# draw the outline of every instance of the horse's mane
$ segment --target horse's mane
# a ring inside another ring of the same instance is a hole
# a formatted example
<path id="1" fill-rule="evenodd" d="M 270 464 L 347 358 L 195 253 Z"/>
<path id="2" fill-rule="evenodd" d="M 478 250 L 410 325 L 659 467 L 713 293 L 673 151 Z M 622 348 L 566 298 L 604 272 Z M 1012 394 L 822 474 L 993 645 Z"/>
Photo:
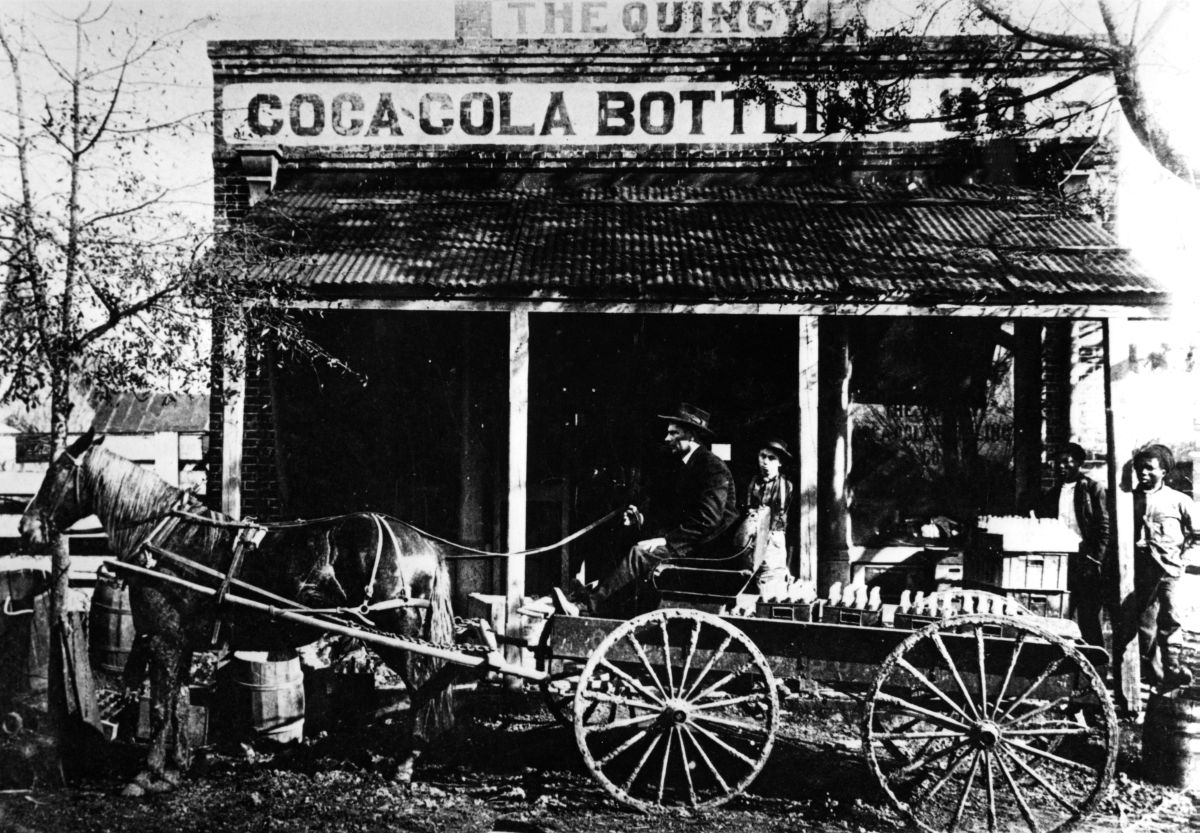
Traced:
<path id="1" fill-rule="evenodd" d="M 100 447 L 92 447 L 84 461 L 84 469 L 91 492 L 94 512 L 100 519 L 108 534 L 110 544 L 117 553 L 123 556 L 133 552 L 153 529 L 155 524 L 173 508 L 177 507 L 183 490 L 171 485 L 155 473 L 136 463 Z M 204 510 L 203 514 L 218 515 Z"/>

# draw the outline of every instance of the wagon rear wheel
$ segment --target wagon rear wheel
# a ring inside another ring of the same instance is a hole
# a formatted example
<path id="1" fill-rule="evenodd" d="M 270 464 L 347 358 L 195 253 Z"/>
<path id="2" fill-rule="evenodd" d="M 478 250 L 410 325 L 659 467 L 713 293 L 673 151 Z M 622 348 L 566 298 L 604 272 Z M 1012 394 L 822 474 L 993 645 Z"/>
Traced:
<path id="1" fill-rule="evenodd" d="M 620 625 L 602 641 L 583 669 L 573 705 L 576 740 L 587 766 L 607 791 L 621 802 L 643 810 L 700 809 L 717 806 L 743 791 L 762 769 L 772 748 L 780 714 L 774 678 L 764 656 L 739 629 L 719 618 L 693 610 L 664 609 L 645 614 Z"/>
<path id="2" fill-rule="evenodd" d="M 863 747 L 868 765 L 891 800 L 921 829 L 938 833 L 957 831 L 1031 831 L 1035 833 L 1059 833 L 1075 826 L 1101 799 L 1111 779 L 1117 755 L 1118 727 L 1113 707 L 1102 680 L 1087 659 L 1070 643 L 1023 619 L 972 614 L 932 625 L 908 637 L 884 660 L 870 693 L 863 721 Z"/>

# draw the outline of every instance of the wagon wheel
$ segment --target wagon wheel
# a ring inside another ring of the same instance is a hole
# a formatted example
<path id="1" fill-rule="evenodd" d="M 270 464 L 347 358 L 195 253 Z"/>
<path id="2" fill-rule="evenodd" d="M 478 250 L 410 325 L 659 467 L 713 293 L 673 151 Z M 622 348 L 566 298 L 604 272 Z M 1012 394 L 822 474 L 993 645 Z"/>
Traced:
<path id="1" fill-rule="evenodd" d="M 539 681 L 538 685 L 547 708 L 559 723 L 568 727 L 573 726 L 573 703 L 580 673 L 584 663 L 575 659 L 555 657 L 552 642 L 553 626 L 552 621 L 542 629 L 535 653 L 536 669 L 546 673 L 547 677 Z"/>
<path id="2" fill-rule="evenodd" d="M 764 656 L 742 631 L 720 618 L 690 609 L 663 609 L 645 614 L 622 624 L 606 636 L 583 667 L 573 706 L 576 740 L 588 768 L 610 794 L 623 803 L 648 811 L 671 809 L 700 809 L 717 806 L 743 791 L 762 769 L 771 750 L 780 714 L 774 677 Z"/>
<path id="3" fill-rule="evenodd" d="M 1099 674 L 1071 643 L 1053 635 L 1028 620 L 989 615 L 967 615 L 929 626 L 905 639 L 884 661 L 871 689 L 863 721 L 863 748 L 868 765 L 889 797 L 920 829 L 941 833 L 963 830 L 1058 832 L 1073 828 L 1101 799 L 1111 779 L 1117 755 L 1118 727 L 1112 703 Z"/>

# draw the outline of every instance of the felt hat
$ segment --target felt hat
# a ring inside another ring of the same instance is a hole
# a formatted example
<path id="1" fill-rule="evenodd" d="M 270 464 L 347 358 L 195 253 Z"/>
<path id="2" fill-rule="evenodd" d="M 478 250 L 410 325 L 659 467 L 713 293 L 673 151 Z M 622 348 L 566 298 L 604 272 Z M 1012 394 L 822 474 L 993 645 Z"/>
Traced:
<path id="1" fill-rule="evenodd" d="M 675 414 L 658 414 L 658 418 L 681 425 L 687 426 L 697 431 L 697 433 L 706 436 L 712 436 L 713 432 L 710 426 L 711 415 L 709 411 L 704 410 L 688 403 L 680 403 Z"/>
<path id="2" fill-rule="evenodd" d="M 761 444 L 760 450 L 771 450 L 781 461 L 790 462 L 793 458 L 788 445 L 782 440 L 772 438 Z"/>

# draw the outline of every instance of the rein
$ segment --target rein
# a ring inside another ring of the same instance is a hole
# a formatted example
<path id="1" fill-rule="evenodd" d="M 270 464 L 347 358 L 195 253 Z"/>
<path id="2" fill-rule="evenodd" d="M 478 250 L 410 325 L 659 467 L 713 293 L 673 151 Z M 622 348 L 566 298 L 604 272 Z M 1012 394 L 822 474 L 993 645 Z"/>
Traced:
<path id="1" fill-rule="evenodd" d="M 366 513 L 371 517 L 377 519 L 387 518 L 429 539 L 462 551 L 461 555 L 443 554 L 444 558 L 457 559 L 485 557 L 508 558 L 542 554 L 562 547 L 608 522 L 624 510 L 617 509 L 557 542 L 543 546 L 514 552 L 494 552 L 475 548 L 440 537 L 425 531 L 408 522 L 378 513 Z M 310 520 L 263 524 L 253 521 L 226 521 L 209 518 L 181 509 L 171 509 L 169 513 L 194 522 L 220 527 L 244 529 L 253 528 L 268 530 L 292 528 L 336 519 L 339 515 Z"/>

